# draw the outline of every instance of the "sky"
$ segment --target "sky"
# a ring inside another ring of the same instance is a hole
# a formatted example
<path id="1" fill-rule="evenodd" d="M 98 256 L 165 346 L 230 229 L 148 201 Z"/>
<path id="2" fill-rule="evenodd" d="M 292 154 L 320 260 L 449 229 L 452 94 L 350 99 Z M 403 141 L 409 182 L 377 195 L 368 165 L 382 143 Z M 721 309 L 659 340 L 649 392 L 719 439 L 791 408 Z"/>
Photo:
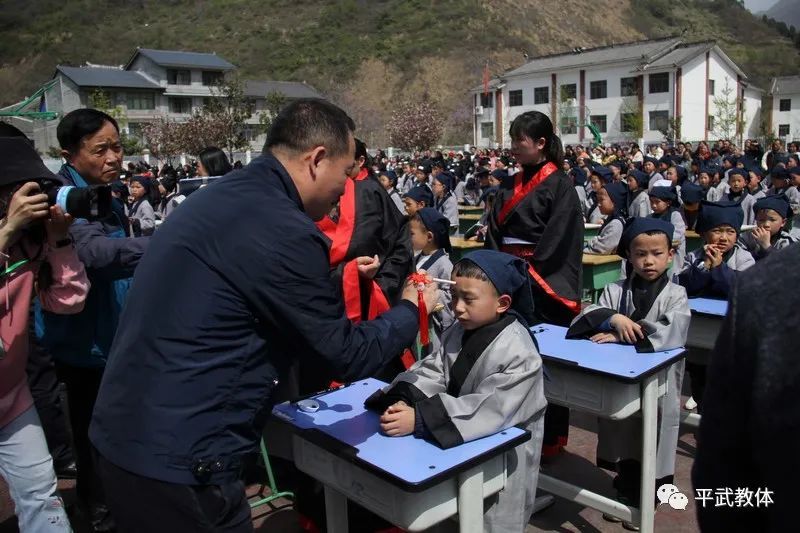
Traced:
<path id="1" fill-rule="evenodd" d="M 745 0 L 745 5 L 747 9 L 754 13 L 767 10 L 778 1 L 776 0 Z"/>

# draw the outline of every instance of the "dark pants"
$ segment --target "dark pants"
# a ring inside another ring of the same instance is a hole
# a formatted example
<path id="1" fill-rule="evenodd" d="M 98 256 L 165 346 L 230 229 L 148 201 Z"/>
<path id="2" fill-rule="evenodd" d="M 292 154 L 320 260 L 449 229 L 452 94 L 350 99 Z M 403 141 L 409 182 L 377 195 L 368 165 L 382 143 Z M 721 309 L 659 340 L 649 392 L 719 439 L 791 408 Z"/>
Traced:
<path id="1" fill-rule="evenodd" d="M 693 362 L 687 359 L 685 369 L 689 377 L 691 394 L 697 404 L 697 412 L 702 414 L 702 403 L 706 380 L 707 365 L 705 364 Z"/>
<path id="2" fill-rule="evenodd" d="M 104 458 L 94 449 L 95 464 L 106 490 L 106 501 L 119 533 L 204 533 L 208 532 L 249 533 L 253 532 L 250 509 L 245 493 L 244 484 L 239 480 L 223 485 L 202 485 L 194 486 L 169 483 L 140 476 L 118 467 Z"/>
<path id="3" fill-rule="evenodd" d="M 44 347 L 40 345 L 33 331 L 33 319 L 31 319 L 31 326 L 29 334 L 29 352 L 26 369 L 29 387 L 40 419 L 50 453 L 53 459 L 56 470 L 71 463 L 73 459 L 70 435 L 67 426 L 67 421 L 59 389 L 59 382 L 51 355 Z"/>
<path id="4" fill-rule="evenodd" d="M 69 415 L 75 449 L 75 456 L 78 472 L 76 483 L 76 492 L 80 505 L 87 506 L 105 503 L 102 486 L 95 470 L 92 455 L 92 449 L 88 435 L 89 427 L 103 372 L 103 368 L 88 368 L 76 367 L 59 363 L 57 367 L 58 375 L 67 387 Z"/>

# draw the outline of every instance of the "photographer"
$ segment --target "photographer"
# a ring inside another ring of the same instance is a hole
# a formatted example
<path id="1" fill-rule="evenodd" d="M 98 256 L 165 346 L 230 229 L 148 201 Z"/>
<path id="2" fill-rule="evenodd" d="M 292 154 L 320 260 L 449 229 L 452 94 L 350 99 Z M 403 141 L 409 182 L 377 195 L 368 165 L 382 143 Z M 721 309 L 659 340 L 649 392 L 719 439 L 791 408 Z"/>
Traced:
<path id="1" fill-rule="evenodd" d="M 26 367 L 28 352 L 28 322 L 33 292 L 37 291 L 41 307 L 53 313 L 76 313 L 83 310 L 89 288 L 89 282 L 67 232 L 73 219 L 59 207 L 48 205 L 48 195 L 42 194 L 39 179 L 57 179 L 44 165 L 29 141 L 23 137 L 0 137 L 0 242 L 3 261 L 0 283 L 0 304 L 3 308 L 0 320 L 0 470 L 8 483 L 16 508 L 20 531 L 69 531 L 69 522 L 58 494 L 53 464 L 27 382 Z"/>
<path id="2" fill-rule="evenodd" d="M 101 488 L 94 471 L 88 438 L 88 427 L 100 382 L 133 272 L 146 248 L 149 238 L 129 238 L 127 218 L 123 206 L 117 199 L 112 199 L 110 212 L 92 220 L 78 219 L 70 230 L 79 257 L 85 266 L 92 285 L 83 312 L 73 316 L 61 316 L 46 312 L 39 314 L 44 330 L 42 342 L 55 359 L 59 376 L 66 386 L 69 400 L 69 415 L 75 447 L 78 472 L 76 488 L 80 510 L 88 515 L 96 531 L 106 531 L 112 528 L 105 507 Z M 95 187 L 109 185 L 118 179 L 122 164 L 122 151 L 117 123 L 111 116 L 93 109 L 78 109 L 66 115 L 58 125 L 57 135 L 66 163 L 58 174 L 69 184 L 78 187 Z"/>

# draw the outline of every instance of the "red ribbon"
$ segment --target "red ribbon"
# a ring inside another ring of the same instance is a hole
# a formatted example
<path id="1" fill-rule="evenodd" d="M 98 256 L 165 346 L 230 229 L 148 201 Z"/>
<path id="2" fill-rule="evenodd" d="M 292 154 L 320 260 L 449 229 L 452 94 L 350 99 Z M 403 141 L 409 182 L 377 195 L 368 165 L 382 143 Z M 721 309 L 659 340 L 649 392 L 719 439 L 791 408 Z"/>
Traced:
<path id="1" fill-rule="evenodd" d="M 548 176 L 557 170 L 556 164 L 548 161 L 524 186 L 522 183 L 522 172 L 517 172 L 515 175 L 514 191 L 512 196 L 502 207 L 500 212 L 497 217 L 497 220 L 500 225 L 504 224 L 507 217 L 511 212 L 519 203 L 525 197 Z"/>
<path id="2" fill-rule="evenodd" d="M 428 317 L 428 313 L 423 294 L 423 285 L 429 281 L 427 275 L 419 273 L 415 273 L 410 275 L 408 279 L 413 283 L 417 284 L 418 288 L 418 304 L 419 316 L 420 338 L 420 344 L 424 347 L 430 345 Z"/>

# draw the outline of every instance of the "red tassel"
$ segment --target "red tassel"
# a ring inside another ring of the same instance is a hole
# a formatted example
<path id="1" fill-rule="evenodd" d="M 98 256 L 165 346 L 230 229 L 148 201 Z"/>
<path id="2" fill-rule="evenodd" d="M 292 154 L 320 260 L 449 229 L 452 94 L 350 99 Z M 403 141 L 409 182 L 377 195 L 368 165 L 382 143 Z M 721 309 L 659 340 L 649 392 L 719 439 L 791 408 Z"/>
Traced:
<path id="1" fill-rule="evenodd" d="M 429 280 L 425 274 L 415 273 L 409 276 L 409 280 L 418 285 L 418 304 L 419 316 L 420 338 L 420 344 L 424 347 L 430 345 L 428 317 L 428 313 L 423 295 L 424 284 Z"/>

